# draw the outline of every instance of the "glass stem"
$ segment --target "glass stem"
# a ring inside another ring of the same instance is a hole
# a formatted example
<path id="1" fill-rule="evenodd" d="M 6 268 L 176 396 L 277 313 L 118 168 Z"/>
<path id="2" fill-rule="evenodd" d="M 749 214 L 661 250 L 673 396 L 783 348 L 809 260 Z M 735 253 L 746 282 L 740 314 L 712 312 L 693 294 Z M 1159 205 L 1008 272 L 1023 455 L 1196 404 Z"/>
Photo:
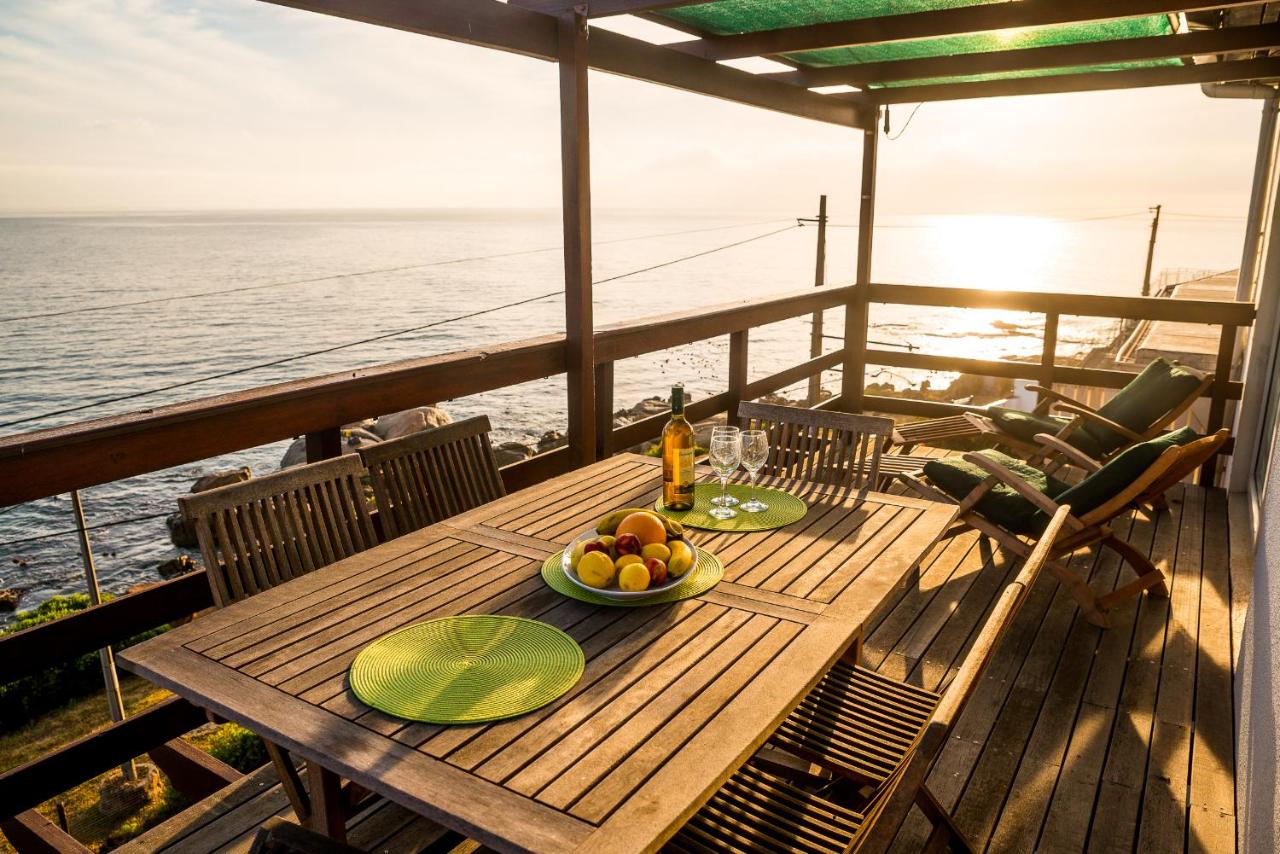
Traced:
<path id="1" fill-rule="evenodd" d="M 727 497 L 727 485 L 728 477 L 723 474 L 720 478 L 722 486 L 721 505 L 723 507 L 727 507 L 726 501 Z"/>
<path id="2" fill-rule="evenodd" d="M 751 501 L 754 507 L 756 500 L 756 483 L 757 471 L 750 471 L 751 491 Z"/>

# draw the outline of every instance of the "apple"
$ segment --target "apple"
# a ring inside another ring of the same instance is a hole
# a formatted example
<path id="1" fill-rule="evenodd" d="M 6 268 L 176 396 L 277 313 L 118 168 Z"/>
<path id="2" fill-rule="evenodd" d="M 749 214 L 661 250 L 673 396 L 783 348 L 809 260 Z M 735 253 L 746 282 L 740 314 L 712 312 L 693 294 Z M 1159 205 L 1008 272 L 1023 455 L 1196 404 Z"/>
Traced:
<path id="1" fill-rule="evenodd" d="M 651 585 L 658 585 L 662 584 L 667 580 L 668 572 L 666 564 L 661 560 L 654 558 L 649 558 L 644 560 L 643 564 L 649 572 Z"/>
<path id="2" fill-rule="evenodd" d="M 583 547 L 583 554 L 594 552 L 603 552 L 609 555 L 609 545 L 600 540 L 593 540 L 587 542 Z"/>
<path id="3" fill-rule="evenodd" d="M 618 555 L 633 554 L 640 554 L 643 547 L 639 538 L 634 534 L 623 533 L 615 538 L 614 547 Z"/>

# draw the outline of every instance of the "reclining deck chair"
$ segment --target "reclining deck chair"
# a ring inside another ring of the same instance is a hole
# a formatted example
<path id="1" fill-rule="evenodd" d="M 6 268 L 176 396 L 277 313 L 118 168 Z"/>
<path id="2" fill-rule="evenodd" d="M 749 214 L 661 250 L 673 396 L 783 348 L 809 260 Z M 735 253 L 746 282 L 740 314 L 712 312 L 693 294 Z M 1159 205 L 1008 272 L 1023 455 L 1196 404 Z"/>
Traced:
<path id="1" fill-rule="evenodd" d="M 924 850 L 974 850 L 926 785 L 926 777 L 983 674 L 1049 556 L 1050 544 L 1066 520 L 1070 508 L 1062 507 L 1048 521 L 1045 536 L 1003 592 L 958 671 L 941 696 L 843 662 L 837 663 L 775 732 L 774 745 L 847 777 L 851 756 L 871 756 L 886 768 L 865 803 L 850 805 L 815 791 L 823 785 L 804 786 L 805 775 L 777 774 L 760 755 L 746 762 L 677 833 L 664 850 L 690 853 L 784 851 L 842 854 L 881 852 L 891 849 L 899 828 L 913 805 L 918 805 L 934 828 Z M 854 782 L 865 782 L 855 773 Z"/>
<path id="2" fill-rule="evenodd" d="M 1094 459 L 1105 460 L 1128 447 L 1161 434 L 1212 385 L 1216 377 L 1158 357 L 1114 396 L 1110 401 L 1095 409 L 1046 387 L 1031 384 L 1027 389 L 1039 393 L 1042 401 L 1030 412 L 1001 407 L 897 426 L 905 454 L 916 444 L 929 444 L 966 437 L 989 437 L 999 445 L 1024 454 L 1034 454 L 1039 449 L 1035 434 L 1046 433 L 1056 436 Z M 1067 415 L 1052 416 L 1051 409 Z"/>
<path id="3" fill-rule="evenodd" d="M 1017 459 L 993 450 L 966 453 L 961 460 L 941 459 L 928 462 L 920 473 L 902 475 L 903 481 L 924 498 L 956 504 L 960 510 L 958 526 L 948 533 L 953 535 L 970 526 L 1023 557 L 1031 550 L 1022 537 L 1034 540 L 1044 536 L 1046 519 L 1064 504 L 1073 508 L 1062 532 L 1054 539 L 1048 568 L 1066 585 L 1089 621 L 1104 628 L 1108 627 L 1107 611 L 1117 603 L 1149 589 L 1153 595 L 1168 596 L 1163 573 L 1133 546 L 1116 536 L 1108 523 L 1134 504 L 1151 501 L 1218 453 L 1230 434 L 1225 429 L 1203 438 L 1187 427 L 1129 447 L 1071 486 Z M 1083 579 L 1057 559 L 1096 542 L 1114 550 L 1132 568 L 1139 578 L 1105 595 L 1096 596 Z"/>

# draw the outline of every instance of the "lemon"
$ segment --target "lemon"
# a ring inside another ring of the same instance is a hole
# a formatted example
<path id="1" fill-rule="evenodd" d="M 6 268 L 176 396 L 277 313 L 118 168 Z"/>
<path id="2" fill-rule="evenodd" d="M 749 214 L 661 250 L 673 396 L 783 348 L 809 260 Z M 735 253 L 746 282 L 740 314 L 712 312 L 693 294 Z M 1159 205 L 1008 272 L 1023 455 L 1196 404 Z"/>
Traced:
<path id="1" fill-rule="evenodd" d="M 678 577 L 684 575 L 692 566 L 694 562 L 692 551 L 684 541 L 671 541 L 670 546 L 670 558 L 667 562 L 668 571 L 671 576 Z"/>
<path id="2" fill-rule="evenodd" d="M 670 548 L 666 544 L 660 543 L 653 543 L 643 547 L 641 554 L 642 557 L 648 559 L 650 558 L 659 560 L 665 563 L 669 561 L 672 553 Z"/>
<path id="3" fill-rule="evenodd" d="M 634 592 L 644 591 L 649 587 L 650 577 L 648 569 L 641 563 L 630 563 L 623 567 L 619 574 L 618 582 L 620 587 L 623 591 Z"/>
<path id="4" fill-rule="evenodd" d="M 608 588 L 613 582 L 615 575 L 615 567 L 607 553 L 597 551 L 584 554 L 577 567 L 578 576 L 585 584 L 598 589 Z"/>
<path id="5" fill-rule="evenodd" d="M 627 565 L 635 563 L 643 563 L 643 559 L 641 556 L 633 554 L 621 555 L 615 562 L 616 568 L 620 570 Z"/>

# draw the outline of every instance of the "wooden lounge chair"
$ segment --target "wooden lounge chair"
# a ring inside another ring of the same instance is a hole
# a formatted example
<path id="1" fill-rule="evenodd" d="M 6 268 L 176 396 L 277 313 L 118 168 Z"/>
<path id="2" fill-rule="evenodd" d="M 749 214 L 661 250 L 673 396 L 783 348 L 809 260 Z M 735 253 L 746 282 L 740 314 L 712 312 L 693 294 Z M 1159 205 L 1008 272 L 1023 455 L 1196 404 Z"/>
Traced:
<path id="1" fill-rule="evenodd" d="M 1028 390 L 1038 392 L 1042 399 L 1030 413 L 998 406 L 945 418 L 900 425 L 898 429 L 905 454 L 916 444 L 930 444 L 967 437 L 985 437 L 1026 456 L 1039 450 L 1035 435 L 1048 432 L 1095 459 L 1104 460 L 1134 444 L 1150 439 L 1165 431 L 1182 414 L 1213 384 L 1215 376 L 1157 357 L 1109 401 L 1096 409 L 1043 386 L 1029 385 Z"/>
<path id="2" fill-rule="evenodd" d="M 893 421 L 889 418 L 757 403 L 741 403 L 738 408 L 738 418 L 745 428 L 765 430 L 769 436 L 769 455 L 761 472 L 763 476 L 838 486 L 851 490 L 880 487 L 883 451 L 893 439 Z"/>
<path id="3" fill-rule="evenodd" d="M 855 808 L 814 791 L 796 776 L 774 772 L 759 756 L 749 761 L 697 812 L 667 845 L 668 850 L 698 854 L 714 852 L 800 851 L 811 852 L 881 852 L 889 850 L 901 825 L 913 805 L 919 806 L 934 828 L 925 850 L 973 850 L 926 785 L 926 776 L 980 680 L 998 644 L 1025 601 L 1029 591 L 1049 557 L 1050 543 L 1068 519 L 1069 507 L 1057 509 L 1046 527 L 1046 536 L 1029 555 L 1015 580 L 1005 589 L 955 677 L 942 695 L 931 694 L 852 665 L 836 664 L 779 729 L 788 733 L 781 745 L 841 774 L 858 755 L 872 755 L 887 768 L 866 803 Z"/>
<path id="4" fill-rule="evenodd" d="M 491 426 L 487 416 L 478 416 L 360 449 L 360 455 L 369 473 L 385 535 L 391 539 L 505 496 L 505 490 L 489 437 Z"/>
<path id="5" fill-rule="evenodd" d="M 957 504 L 961 510 L 955 534 L 970 526 L 1021 556 L 1031 551 L 1022 538 L 1045 539 L 1044 521 L 1064 503 L 1074 508 L 1063 530 L 1056 535 L 1050 554 L 1049 569 L 1066 585 L 1091 623 L 1108 628 L 1107 611 L 1117 603 L 1148 590 L 1154 595 L 1168 596 L 1163 574 L 1147 557 L 1115 534 L 1108 524 L 1131 506 L 1157 495 L 1191 473 L 1218 452 L 1230 434 L 1226 429 L 1202 438 L 1186 427 L 1130 447 L 1071 486 L 1017 459 L 993 450 L 966 453 L 961 460 L 943 459 L 929 461 L 920 473 L 901 476 L 915 492 L 929 499 Z M 1083 579 L 1057 559 L 1096 542 L 1114 550 L 1132 568 L 1139 578 L 1105 595 L 1096 596 Z"/>
<path id="6" fill-rule="evenodd" d="M 377 545 L 361 483 L 363 469 L 357 456 L 349 455 L 285 470 L 263 477 L 178 498 L 183 515 L 194 525 L 215 602 L 220 608 Z"/>

